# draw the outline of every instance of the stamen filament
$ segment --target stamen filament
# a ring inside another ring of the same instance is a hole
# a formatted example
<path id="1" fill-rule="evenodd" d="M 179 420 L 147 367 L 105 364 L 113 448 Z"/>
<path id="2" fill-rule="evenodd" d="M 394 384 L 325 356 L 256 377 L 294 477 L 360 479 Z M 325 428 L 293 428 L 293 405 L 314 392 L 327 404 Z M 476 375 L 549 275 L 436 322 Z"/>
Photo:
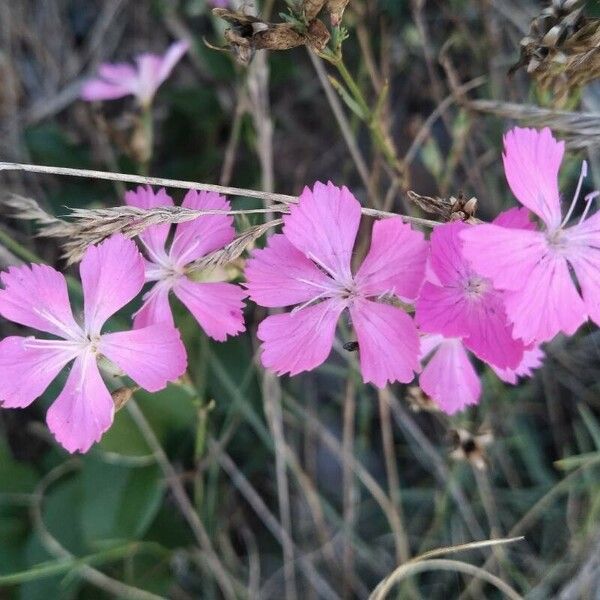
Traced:
<path id="1" fill-rule="evenodd" d="M 590 193 L 585 196 L 584 201 L 587 203 L 579 221 L 579 225 L 584 221 L 592 205 L 592 201 L 600 196 L 600 191 L 595 191 Z"/>
<path id="2" fill-rule="evenodd" d="M 584 178 L 587 177 L 588 170 L 587 161 L 583 160 L 582 166 L 576 190 L 571 204 L 567 213 L 565 217 L 560 225 L 560 228 L 563 228 L 569 220 L 573 212 L 580 194 Z"/>

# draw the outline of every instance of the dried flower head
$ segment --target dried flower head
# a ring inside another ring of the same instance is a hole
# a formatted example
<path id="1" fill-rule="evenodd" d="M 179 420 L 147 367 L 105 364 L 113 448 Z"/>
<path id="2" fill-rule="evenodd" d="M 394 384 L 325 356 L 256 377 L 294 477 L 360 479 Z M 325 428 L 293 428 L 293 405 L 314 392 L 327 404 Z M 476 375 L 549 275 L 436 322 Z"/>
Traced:
<path id="1" fill-rule="evenodd" d="M 521 56 L 519 60 L 511 69 L 511 73 L 524 66 L 541 87 L 554 93 L 556 105 L 561 106 L 565 104 L 574 91 L 600 76 L 600 19 L 587 18 L 583 12 L 583 3 L 579 0 L 553 0 L 550 6 L 544 9 L 531 23 L 529 34 L 520 41 Z"/>
<path id="2" fill-rule="evenodd" d="M 226 21 L 232 26 L 224 32 L 228 47 L 240 63 L 248 65 L 256 50 L 286 50 L 305 45 L 318 52 L 322 51 L 329 40 L 330 35 L 324 24 L 316 18 L 304 25 L 299 21 L 280 23 L 272 23 L 264 21 L 257 17 L 221 8 L 215 8 L 212 13 Z"/>
<path id="3" fill-rule="evenodd" d="M 474 467 L 480 470 L 486 470 L 488 462 L 486 448 L 493 442 L 494 437 L 491 431 L 487 430 L 480 430 L 476 435 L 465 429 L 458 428 L 449 432 L 449 437 L 453 448 L 449 454 L 452 459 L 459 461 L 467 461 Z"/>
<path id="4" fill-rule="evenodd" d="M 430 214 L 435 214 L 441 217 L 443 221 L 463 221 L 471 223 L 477 223 L 481 222 L 475 216 L 478 204 L 478 200 L 474 197 L 468 198 L 460 191 L 457 197 L 453 196 L 447 199 L 438 197 L 423 196 L 411 190 L 407 192 L 407 197 L 424 211 Z"/>

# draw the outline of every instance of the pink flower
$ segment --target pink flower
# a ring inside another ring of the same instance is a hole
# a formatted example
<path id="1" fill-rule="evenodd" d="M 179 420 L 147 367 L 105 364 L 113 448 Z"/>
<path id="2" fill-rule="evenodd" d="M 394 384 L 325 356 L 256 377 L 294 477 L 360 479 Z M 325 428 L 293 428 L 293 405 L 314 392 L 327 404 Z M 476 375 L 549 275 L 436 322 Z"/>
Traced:
<path id="1" fill-rule="evenodd" d="M 416 303 L 416 322 L 422 332 L 441 334 L 448 338 L 462 338 L 465 346 L 483 360 L 500 368 L 516 368 L 522 358 L 525 345 L 519 340 L 515 340 L 503 306 L 503 295 L 493 287 L 491 280 L 478 274 L 468 263 L 463 254 L 459 235 L 471 226 L 461 222 L 453 222 L 436 227 L 431 236 L 427 280 L 423 285 Z M 506 222 L 522 219 L 522 215 L 513 214 L 501 217 Z"/>
<path id="2" fill-rule="evenodd" d="M 393 296 L 411 302 L 417 295 L 423 279 L 427 245 L 422 234 L 413 230 L 398 217 L 374 222 L 370 251 L 355 274 L 350 267 L 361 215 L 360 204 L 346 187 L 339 188 L 331 184 L 316 183 L 312 191 L 306 187 L 297 203 L 284 218 L 283 233 L 271 236 L 267 248 L 256 251 L 246 267 L 247 287 L 253 300 L 260 305 L 270 307 L 296 306 L 291 312 L 268 316 L 258 327 L 258 337 L 263 342 L 261 359 L 264 366 L 280 374 L 295 374 L 315 368 L 325 361 L 332 349 L 337 321 L 344 310 L 348 309 L 358 341 L 361 369 L 364 381 L 383 388 L 388 381 L 410 382 L 418 368 L 419 342 L 414 322 L 404 311 L 391 303 Z"/>
<path id="3" fill-rule="evenodd" d="M 146 249 L 149 260 L 146 264 L 146 281 L 156 282 L 144 296 L 144 304 L 135 316 L 134 325 L 136 329 L 151 324 L 163 322 L 173 325 L 173 318 L 169 304 L 169 294 L 171 290 L 194 316 L 207 335 L 218 341 L 225 341 L 228 335 L 236 335 L 245 330 L 242 311 L 246 294 L 238 285 L 222 282 L 198 282 L 193 280 L 187 269 L 188 265 L 211 252 L 221 248 L 233 240 L 235 233 L 232 216 L 215 214 L 203 216 L 176 226 L 170 249 L 165 249 L 171 226 L 167 224 L 150 226 L 140 237 Z M 125 198 L 127 204 L 145 209 L 161 206 L 173 206 L 173 201 L 163 188 L 156 193 L 149 187 L 138 187 L 136 191 L 127 192 Z M 231 210 L 230 204 L 224 197 L 215 193 L 199 192 L 191 190 L 185 196 L 182 207 L 201 210 Z"/>
<path id="4" fill-rule="evenodd" d="M 81 97 L 85 100 L 90 101 L 118 99 L 130 95 L 134 95 L 142 106 L 150 105 L 158 88 L 168 77 L 175 66 L 187 51 L 189 47 L 188 41 L 181 41 L 171 44 L 164 56 L 147 53 L 136 56 L 136 67 L 126 63 L 109 64 L 104 62 L 99 68 L 99 77 L 88 81 L 83 87 Z"/>
<path id="5" fill-rule="evenodd" d="M 591 200 L 597 196 L 598 192 L 586 196 L 587 205 L 579 221 L 574 226 L 566 227 L 577 201 L 587 169 L 585 161 L 575 196 L 564 220 L 561 213 L 558 185 L 558 174 L 564 151 L 564 143 L 556 140 L 548 128 L 542 130 L 515 128 L 504 137 L 504 167 L 509 186 L 519 201 L 540 218 L 544 225 L 542 230 L 515 230 L 492 224 L 483 224 L 464 231 L 461 236 L 465 243 L 464 253 L 476 271 L 491 279 L 495 288 L 505 291 L 504 302 L 508 318 L 513 324 L 513 334 L 528 344 L 537 344 L 551 339 L 560 331 L 571 335 L 589 318 L 600 325 L 600 212 L 586 219 Z M 579 290 L 571 274 L 571 268 L 576 278 Z"/>
<path id="6" fill-rule="evenodd" d="M 110 317 L 134 298 L 142 288 L 144 277 L 143 260 L 134 243 L 121 236 L 114 236 L 99 245 L 88 248 L 80 266 L 84 300 L 83 327 L 77 323 L 71 310 L 64 276 L 49 266 L 14 267 L 0 275 L 5 288 L 0 291 L 0 315 L 7 319 L 55 336 L 51 339 L 15 336 L 7 337 L 0 342 L 0 402 L 4 408 L 24 408 L 38 398 L 67 364 L 74 361 L 63 390 L 47 412 L 47 423 L 58 442 L 70 452 L 86 452 L 112 424 L 114 412 L 113 400 L 100 375 L 97 362 L 101 356 L 118 366 L 141 387 L 151 392 L 158 391 L 183 374 L 186 368 L 186 353 L 177 330 L 168 324 L 156 325 L 137 330 L 101 334 L 101 328 Z"/>

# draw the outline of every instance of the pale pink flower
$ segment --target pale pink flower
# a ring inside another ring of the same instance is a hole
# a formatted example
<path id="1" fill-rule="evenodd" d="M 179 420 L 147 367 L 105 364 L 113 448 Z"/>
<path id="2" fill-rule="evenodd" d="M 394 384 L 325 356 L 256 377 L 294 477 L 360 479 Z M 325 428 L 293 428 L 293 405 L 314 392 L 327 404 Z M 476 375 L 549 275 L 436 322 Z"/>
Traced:
<path id="1" fill-rule="evenodd" d="M 119 235 L 87 249 L 80 266 L 80 271 L 84 300 L 83 327 L 75 320 L 70 306 L 65 277 L 47 265 L 36 265 L 12 268 L 0 275 L 4 288 L 0 292 L 0 315 L 7 319 L 52 335 L 52 339 L 12 336 L 0 341 L 0 402 L 4 408 L 25 408 L 40 396 L 68 363 L 74 361 L 63 390 L 47 412 L 47 423 L 58 442 L 70 452 L 86 452 L 113 423 L 114 404 L 110 393 L 101 378 L 97 363 L 101 355 L 113 363 L 141 387 L 152 392 L 160 390 L 183 374 L 186 368 L 186 354 L 178 331 L 167 323 L 136 330 L 102 334 L 101 330 L 108 319 L 138 294 L 144 282 L 143 260 L 134 243 Z"/>
<path id="2" fill-rule="evenodd" d="M 469 264 L 463 255 L 459 234 L 471 227 L 460 221 L 437 226 L 431 235 L 427 277 L 417 300 L 415 320 L 421 331 L 434 334 L 441 334 L 448 338 L 461 338 L 465 346 L 481 359 L 500 368 L 515 368 L 521 361 L 524 349 L 523 343 L 513 337 L 512 326 L 508 323 L 503 304 L 503 294 L 493 287 L 491 280 L 478 274 Z M 513 214 L 501 217 L 506 222 L 522 219 L 522 215 Z"/>
<path id="3" fill-rule="evenodd" d="M 234 336 L 245 330 L 242 311 L 246 294 L 240 286 L 225 282 L 199 282 L 194 280 L 188 269 L 188 265 L 213 251 L 223 247 L 234 239 L 233 217 L 225 214 L 204 215 L 176 226 L 173 239 L 168 250 L 166 246 L 170 228 L 168 224 L 155 225 L 148 228 L 140 235 L 149 259 L 146 263 L 146 281 L 155 282 L 153 286 L 144 296 L 144 304 L 135 315 L 134 325 L 137 329 L 155 323 L 165 322 L 173 325 L 173 318 L 169 302 L 170 291 L 187 307 L 207 335 L 218 341 L 225 341 L 228 335 Z M 127 192 L 125 198 L 126 204 L 146 209 L 161 206 L 173 206 L 173 199 L 162 189 L 156 193 L 149 187 L 140 187 L 136 191 Z M 231 207 L 228 201 L 218 194 L 191 190 L 185 196 L 182 206 L 189 209 L 230 211 Z"/>
<path id="4" fill-rule="evenodd" d="M 170 46 L 164 56 L 147 53 L 142 54 L 136 57 L 136 66 L 126 63 L 111 64 L 107 63 L 100 65 L 97 78 L 92 79 L 83 85 L 81 95 L 82 99 L 89 101 L 108 100 L 116 99 L 131 95 L 135 96 L 142 106 L 150 105 L 159 87 L 168 77 L 175 66 L 187 51 L 189 47 L 188 41 L 177 41 Z"/>
<path id="5" fill-rule="evenodd" d="M 410 382 L 418 368 L 419 342 L 414 322 L 402 309 L 389 303 L 393 297 L 409 302 L 416 298 L 423 279 L 427 246 L 424 236 L 398 218 L 375 221 L 369 252 L 355 274 L 350 267 L 361 215 L 360 204 L 346 187 L 316 183 L 313 189 L 305 188 L 297 203 L 284 218 L 283 234 L 272 235 L 266 248 L 255 252 L 246 267 L 247 286 L 251 297 L 257 304 L 267 307 L 284 307 L 296 305 L 291 312 L 268 316 L 258 327 L 258 337 L 263 342 L 261 359 L 264 366 L 280 374 L 295 374 L 315 368 L 325 361 L 332 348 L 337 323 L 342 312 L 347 308 L 357 339 L 363 380 L 381 387 L 392 381 Z"/>
<path id="6" fill-rule="evenodd" d="M 577 224 L 566 227 L 575 207 L 587 169 L 585 161 L 574 198 L 565 218 L 562 219 L 558 186 L 558 173 L 564 153 L 564 143 L 556 141 L 548 127 L 542 130 L 515 128 L 504 137 L 504 167 L 509 186 L 519 201 L 541 219 L 544 225 L 542 230 L 515 230 L 492 224 L 482 224 L 461 232 L 465 255 L 476 271 L 491 279 L 495 288 L 505 291 L 504 302 L 508 318 L 513 324 L 513 334 L 528 344 L 537 344 L 551 339 L 561 331 L 571 335 L 589 318 L 600 325 L 600 212 L 586 219 L 593 198 L 597 197 L 598 191 L 586 196 L 587 205 Z M 576 278 L 579 290 L 571 274 L 571 268 Z"/>

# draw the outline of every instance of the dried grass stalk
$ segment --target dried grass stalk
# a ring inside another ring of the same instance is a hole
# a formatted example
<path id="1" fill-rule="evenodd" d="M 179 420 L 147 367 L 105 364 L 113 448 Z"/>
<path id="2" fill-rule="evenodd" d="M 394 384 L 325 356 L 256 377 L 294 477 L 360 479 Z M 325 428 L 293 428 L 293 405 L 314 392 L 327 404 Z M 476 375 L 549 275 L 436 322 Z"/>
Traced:
<path id="1" fill-rule="evenodd" d="M 297 197 L 212 185 L 116 173 L 22 164 L 18 163 L 0 163 L 0 170 L 20 170 L 37 173 L 50 173 L 172 187 L 214 191 L 220 193 L 252 197 L 260 197 L 267 202 L 269 208 L 224 211 L 220 210 L 194 210 L 178 206 L 170 207 L 158 207 L 146 210 L 129 206 L 95 209 L 70 209 L 69 216 L 73 220 L 65 221 L 49 215 L 32 199 L 14 195 L 7 197 L 4 204 L 12 207 L 15 217 L 34 220 L 41 225 L 40 236 L 64 238 L 68 240 L 63 245 L 63 257 L 71 264 L 80 260 L 87 247 L 117 233 L 133 238 L 150 226 L 158 224 L 174 224 L 192 220 L 204 215 L 217 214 L 253 214 L 288 213 L 289 205 L 297 202 Z M 246 241 L 248 245 L 269 229 L 279 224 L 279 219 L 249 229 L 238 237 L 220 258 L 211 258 L 210 264 L 224 264 L 225 256 L 243 252 L 239 249 Z M 362 208 L 362 214 L 378 218 L 401 217 L 404 221 L 428 227 L 439 225 L 436 221 L 367 208 Z"/>
<path id="2" fill-rule="evenodd" d="M 539 127 L 548 126 L 563 137 L 571 149 L 585 149 L 600 145 L 600 115 L 594 113 L 574 112 L 541 108 L 539 106 L 486 100 L 467 101 L 468 108 L 474 110 L 520 121 L 533 126 Z"/>

